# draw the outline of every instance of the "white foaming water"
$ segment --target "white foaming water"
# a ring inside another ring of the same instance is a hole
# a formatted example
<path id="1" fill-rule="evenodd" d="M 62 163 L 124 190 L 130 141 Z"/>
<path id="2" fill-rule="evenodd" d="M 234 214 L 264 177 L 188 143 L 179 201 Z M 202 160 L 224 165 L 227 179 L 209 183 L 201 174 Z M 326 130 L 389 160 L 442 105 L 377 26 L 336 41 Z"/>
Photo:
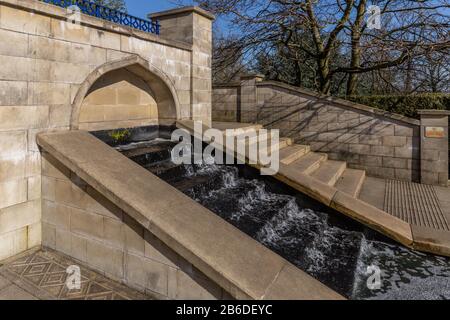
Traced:
<path id="1" fill-rule="evenodd" d="M 355 271 L 355 276 L 352 297 L 354 299 L 381 299 L 385 300 L 412 299 L 450 299 L 450 266 L 447 259 L 440 257 L 428 255 L 399 246 L 376 241 L 371 241 L 364 239 L 361 244 L 361 249 L 357 267 Z M 366 273 L 367 267 L 371 265 L 379 267 L 381 271 L 381 288 L 378 290 L 368 290 L 367 285 L 368 276 Z"/>
<path id="2" fill-rule="evenodd" d="M 342 229 L 330 221 L 327 213 L 299 207 L 297 200 L 294 196 L 276 194 L 268 191 L 263 181 L 246 179 L 239 176 L 239 170 L 235 167 L 202 164 L 189 171 L 188 176 L 203 175 L 220 175 L 218 189 L 203 191 L 201 198 L 219 202 L 236 201 L 238 210 L 229 213 L 225 218 L 238 223 L 256 223 L 254 238 L 263 244 L 281 254 L 291 262 L 325 283 L 346 281 L 350 285 L 342 293 L 353 299 L 435 299 L 450 298 L 450 265 L 449 260 L 412 251 L 401 246 L 367 239 L 362 232 Z M 366 268 L 373 265 L 381 269 L 382 286 L 380 290 L 368 290 Z M 263 214 L 266 208 L 276 211 L 274 215 Z M 343 271 L 339 273 L 328 272 L 334 269 Z M 342 280 L 341 275 L 347 275 L 347 280 Z"/>
<path id="3" fill-rule="evenodd" d="M 304 218 L 313 211 L 307 209 L 303 210 L 299 208 L 293 196 L 289 201 L 271 220 L 267 221 L 263 228 L 257 233 L 256 238 L 262 243 L 268 245 L 276 246 L 286 233 L 291 229 L 293 225 L 302 223 L 303 218 Z"/>
<path id="4" fill-rule="evenodd" d="M 171 140 L 160 138 L 154 138 L 156 139 L 150 141 L 132 142 L 128 144 L 120 145 L 115 147 L 116 150 L 120 152 L 134 149 L 141 148 L 153 145 L 156 145 L 162 142 L 171 142 Z"/>

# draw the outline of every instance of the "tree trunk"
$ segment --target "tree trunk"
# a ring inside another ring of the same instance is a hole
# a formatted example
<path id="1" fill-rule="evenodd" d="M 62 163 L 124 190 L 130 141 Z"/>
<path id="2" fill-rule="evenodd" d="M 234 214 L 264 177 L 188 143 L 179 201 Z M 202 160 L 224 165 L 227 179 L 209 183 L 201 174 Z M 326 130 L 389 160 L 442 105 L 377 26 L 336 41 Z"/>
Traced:
<path id="1" fill-rule="evenodd" d="M 361 52 L 360 43 L 362 27 L 363 20 L 366 8 L 366 4 L 367 0 L 360 0 L 358 5 L 356 18 L 351 33 L 351 57 L 350 68 L 352 69 L 360 67 L 361 63 Z M 357 73 L 349 73 L 347 85 L 347 96 L 357 95 L 357 86 L 359 77 Z"/>

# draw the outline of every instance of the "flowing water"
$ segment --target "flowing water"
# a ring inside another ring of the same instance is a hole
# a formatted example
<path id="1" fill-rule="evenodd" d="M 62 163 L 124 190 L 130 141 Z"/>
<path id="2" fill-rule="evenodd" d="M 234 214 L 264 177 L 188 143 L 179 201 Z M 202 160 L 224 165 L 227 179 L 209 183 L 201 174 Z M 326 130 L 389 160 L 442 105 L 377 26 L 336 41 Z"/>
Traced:
<path id="1" fill-rule="evenodd" d="M 175 166 L 170 160 L 170 151 L 166 144 L 160 151 L 132 157 L 131 158 L 238 228 L 320 281 L 350 299 L 450 299 L 450 259 L 416 252 L 395 243 L 305 196 L 269 178 L 262 178 L 252 169 L 245 166 L 223 166 L 202 164 Z"/>

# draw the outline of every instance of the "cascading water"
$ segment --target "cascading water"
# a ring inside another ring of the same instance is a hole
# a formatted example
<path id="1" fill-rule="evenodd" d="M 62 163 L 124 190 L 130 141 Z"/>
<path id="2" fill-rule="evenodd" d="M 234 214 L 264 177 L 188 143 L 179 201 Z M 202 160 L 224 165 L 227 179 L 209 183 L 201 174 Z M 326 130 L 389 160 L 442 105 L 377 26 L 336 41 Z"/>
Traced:
<path id="1" fill-rule="evenodd" d="M 308 198 L 280 184 L 260 177 L 245 166 L 223 166 L 202 164 L 173 166 L 166 145 L 155 155 L 142 155 L 131 158 L 238 228 L 328 286 L 351 299 L 450 299 L 450 259 L 416 252 L 399 245 Z M 377 270 L 381 271 L 378 277 L 381 281 L 377 287 Z"/>

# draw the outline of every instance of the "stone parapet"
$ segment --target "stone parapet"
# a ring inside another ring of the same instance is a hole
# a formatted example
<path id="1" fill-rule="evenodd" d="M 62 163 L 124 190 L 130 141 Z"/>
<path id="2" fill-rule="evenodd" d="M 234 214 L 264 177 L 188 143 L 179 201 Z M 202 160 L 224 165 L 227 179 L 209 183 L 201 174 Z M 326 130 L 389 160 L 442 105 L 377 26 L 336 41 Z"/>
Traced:
<path id="1" fill-rule="evenodd" d="M 331 160 L 346 161 L 350 168 L 365 170 L 371 176 L 412 181 L 420 181 L 420 121 L 340 99 L 323 95 L 274 81 L 265 81 L 261 75 L 247 75 L 242 77 L 240 82 L 218 85 L 213 88 L 213 121 L 232 121 L 262 124 L 268 128 L 279 129 L 282 136 L 293 138 L 296 143 L 310 145 L 312 151 L 327 153 Z"/>
<path id="2" fill-rule="evenodd" d="M 450 111 L 444 110 L 419 110 L 421 121 L 421 182 L 425 184 L 448 186 L 449 176 L 449 131 L 448 131 Z"/>
<path id="3" fill-rule="evenodd" d="M 39 145 L 47 152 L 43 166 L 43 174 L 45 178 L 43 225 L 44 244 L 83 261 L 95 269 L 134 288 L 159 294 L 163 297 L 184 299 L 217 298 L 256 299 L 343 299 L 339 295 L 205 208 L 91 135 L 82 131 L 39 134 L 38 139 Z M 286 279 L 296 279 L 296 281 L 286 283 Z"/>

